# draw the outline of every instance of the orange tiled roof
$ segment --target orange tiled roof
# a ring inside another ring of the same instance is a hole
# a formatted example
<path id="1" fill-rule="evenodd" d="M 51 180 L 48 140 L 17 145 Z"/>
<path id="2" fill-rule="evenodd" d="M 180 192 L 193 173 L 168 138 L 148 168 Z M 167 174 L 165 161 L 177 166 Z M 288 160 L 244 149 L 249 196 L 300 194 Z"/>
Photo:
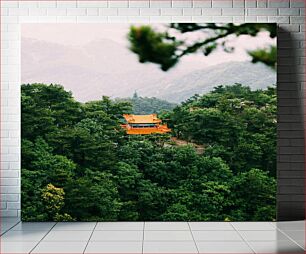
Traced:
<path id="1" fill-rule="evenodd" d="M 139 128 L 132 128 L 128 125 L 121 125 L 121 127 L 125 129 L 127 133 L 127 134 L 132 135 L 152 134 L 155 133 L 166 133 L 171 132 L 171 129 L 168 128 L 167 125 L 158 125 L 157 127 Z"/>
<path id="2" fill-rule="evenodd" d="M 138 124 L 145 123 L 161 123 L 161 120 L 157 118 L 157 116 L 156 114 L 144 115 L 138 115 L 128 114 L 124 114 L 123 116 L 128 123 L 140 123 Z"/>

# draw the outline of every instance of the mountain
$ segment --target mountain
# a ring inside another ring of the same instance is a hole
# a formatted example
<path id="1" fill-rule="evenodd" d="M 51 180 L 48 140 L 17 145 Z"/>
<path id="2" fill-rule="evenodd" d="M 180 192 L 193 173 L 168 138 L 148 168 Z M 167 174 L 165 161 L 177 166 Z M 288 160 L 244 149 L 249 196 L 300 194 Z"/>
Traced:
<path id="1" fill-rule="evenodd" d="M 21 79 L 22 83 L 33 83 L 37 82 L 46 83 L 55 83 L 63 85 L 67 90 L 71 90 L 75 98 L 80 101 L 98 100 L 104 95 L 115 97 L 125 97 L 132 96 L 135 91 L 145 86 L 152 87 L 162 79 L 173 78 L 186 74 L 194 68 L 187 69 L 179 68 L 169 73 L 162 72 L 155 64 L 140 64 L 135 54 L 131 53 L 127 47 L 111 40 L 106 39 L 96 40 L 82 46 L 68 46 L 22 37 L 21 44 Z"/>
<path id="2" fill-rule="evenodd" d="M 229 63 L 225 63 L 209 67 L 202 70 L 197 70 L 189 73 L 177 79 L 170 81 L 159 82 L 156 87 L 148 87 L 138 90 L 139 94 L 146 96 L 152 96 L 176 103 L 183 101 L 195 94 L 203 94 L 209 92 L 215 87 L 221 85 L 231 85 L 237 83 L 251 87 L 252 90 L 259 89 L 263 89 L 276 83 L 276 72 L 262 63 L 254 64 L 250 62 L 231 62 Z"/>
<path id="3" fill-rule="evenodd" d="M 174 68 L 167 72 L 161 71 L 158 66 L 150 63 L 140 64 L 136 56 L 126 46 L 108 39 L 100 39 L 81 46 L 68 46 L 22 37 L 21 43 L 21 75 L 22 83 L 55 83 L 63 85 L 65 89 L 71 91 L 76 99 L 83 102 L 100 99 L 104 94 L 113 98 L 119 97 L 124 98 L 132 96 L 135 91 L 142 97 L 156 97 L 176 103 L 186 99 L 195 93 L 204 93 L 221 84 L 241 83 L 252 88 L 264 88 L 269 85 L 276 83 L 276 73 L 264 65 L 245 62 L 232 62 L 208 67 L 196 62 L 180 63 Z"/>

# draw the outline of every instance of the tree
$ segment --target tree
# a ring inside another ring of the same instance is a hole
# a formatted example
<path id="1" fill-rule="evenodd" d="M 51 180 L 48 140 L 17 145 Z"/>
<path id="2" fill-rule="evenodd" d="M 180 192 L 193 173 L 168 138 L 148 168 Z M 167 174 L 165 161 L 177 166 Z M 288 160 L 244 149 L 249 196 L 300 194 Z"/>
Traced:
<path id="1" fill-rule="evenodd" d="M 135 165 L 133 165 L 123 162 L 118 162 L 113 172 L 114 177 L 116 183 L 118 187 L 118 191 L 120 196 L 120 200 L 122 201 L 122 205 L 118 219 L 125 221 L 130 220 L 134 221 L 139 219 L 139 212 L 137 208 L 137 202 L 139 193 L 140 183 L 143 178 L 142 174 Z"/>
<path id="2" fill-rule="evenodd" d="M 124 139 L 124 132 L 119 123 L 119 119 L 111 113 L 106 113 L 109 111 L 113 112 L 114 111 L 113 105 L 108 105 L 107 109 L 101 109 L 102 105 L 98 103 L 96 104 L 93 103 L 85 106 L 84 113 L 86 117 L 78 122 L 77 124 L 69 128 L 62 128 L 58 131 L 48 136 L 48 141 L 54 148 L 55 152 L 66 156 L 77 163 L 78 167 L 78 171 L 84 171 L 84 168 L 88 168 L 92 170 L 109 170 L 114 164 L 118 144 Z M 116 105 L 115 107 L 119 107 L 122 105 Z"/>
<path id="3" fill-rule="evenodd" d="M 52 183 L 61 188 L 67 184 L 71 180 L 75 173 L 75 164 L 64 156 L 52 154 L 52 148 L 47 144 L 45 140 L 41 138 L 37 138 L 34 142 L 22 139 L 22 157 L 23 155 L 21 172 L 22 180 L 21 191 L 22 199 L 22 218 L 26 221 L 64 220 L 71 220 L 70 216 L 60 213 L 60 208 L 57 212 L 46 209 L 46 202 L 52 202 L 45 196 L 41 196 L 45 193 L 54 190 L 55 192 L 59 191 L 59 195 L 65 196 L 58 188 L 52 187 Z M 46 187 L 49 183 L 50 187 Z"/>
<path id="4" fill-rule="evenodd" d="M 85 117 L 99 119 L 101 113 L 111 118 L 111 120 L 117 121 L 121 119 L 122 119 L 122 114 L 132 111 L 130 102 L 124 101 L 112 101 L 109 97 L 105 96 L 102 96 L 102 99 L 98 101 L 92 101 L 85 103 L 84 108 L 84 109 L 86 113 Z"/>
<path id="5" fill-rule="evenodd" d="M 112 179 L 113 178 L 111 174 L 103 172 L 94 172 L 87 170 L 84 177 L 79 177 L 76 179 L 69 182 L 64 189 L 66 193 L 66 201 L 64 210 L 66 211 L 79 221 L 116 221 L 120 210 L 121 204 L 117 187 Z"/>
<path id="6" fill-rule="evenodd" d="M 239 214 L 244 214 L 244 219 L 252 221 L 253 220 L 274 220 L 275 216 L 275 210 L 276 180 L 273 178 L 268 176 L 267 172 L 257 169 L 252 169 L 249 171 L 238 175 L 232 180 L 231 187 L 232 199 L 235 200 L 235 207 L 231 215 L 232 219 L 235 220 L 240 219 L 235 217 L 235 209 L 240 210 Z"/>
<path id="7" fill-rule="evenodd" d="M 162 70 L 166 71 L 175 66 L 183 56 L 200 51 L 206 56 L 207 56 L 220 46 L 224 51 L 231 52 L 235 49 L 229 46 L 228 45 L 229 37 L 235 35 L 233 36 L 249 35 L 255 37 L 260 31 L 269 31 L 271 39 L 272 38 L 276 37 L 276 24 L 248 23 L 238 25 L 233 23 L 223 24 L 208 23 L 204 24 L 188 23 L 174 23 L 169 24 L 165 32 L 160 32 L 155 30 L 150 26 L 132 26 L 128 35 L 131 51 L 137 54 L 141 63 L 150 62 L 159 64 Z M 253 52 L 249 52 L 254 62 L 260 61 L 273 67 L 276 60 L 273 54 L 263 53 Z M 183 36 L 188 33 L 189 34 L 204 35 L 203 38 L 191 43 Z M 272 56 L 268 60 L 267 56 Z"/>
<path id="8" fill-rule="evenodd" d="M 66 92 L 62 86 L 53 84 L 47 85 L 37 83 L 33 84 L 22 85 L 21 90 L 22 94 L 21 98 L 22 102 L 21 104 L 22 116 L 22 137 L 33 141 L 38 136 L 44 137 L 45 135 L 54 131 L 61 127 L 71 126 L 77 122 L 82 116 L 82 112 L 80 107 L 80 103 L 76 102 L 73 98 L 71 92 Z"/>
<path id="9" fill-rule="evenodd" d="M 45 178 L 44 173 L 39 171 L 28 170 L 22 167 L 21 172 L 21 179 L 22 177 L 21 186 L 21 200 L 22 198 L 21 207 L 21 216 L 23 221 L 47 221 L 49 214 L 45 211 L 45 207 L 42 201 L 41 194 L 42 194 L 43 182 Z"/>
<path id="10" fill-rule="evenodd" d="M 37 138 L 33 144 L 29 141 L 24 141 L 25 144 L 31 144 L 30 149 L 26 150 L 24 154 L 25 160 L 29 161 L 25 166 L 29 170 L 38 171 L 45 176 L 39 180 L 43 180 L 42 184 L 46 184 L 51 182 L 55 183 L 60 187 L 64 186 L 69 179 L 71 179 L 75 172 L 76 165 L 72 161 L 61 155 L 52 155 L 52 149 L 46 142 L 46 141 L 41 138 Z M 24 145 L 23 150 L 28 147 Z M 30 159 L 26 157 L 31 156 Z"/>
<path id="11" fill-rule="evenodd" d="M 195 198 L 194 204 L 200 212 L 201 216 L 201 220 L 208 221 L 221 221 L 225 220 L 227 212 L 234 201 L 230 197 L 231 192 L 229 184 L 212 181 L 205 182 L 207 183 L 202 183 L 202 187 L 201 191 Z"/>
<path id="12" fill-rule="evenodd" d="M 252 57 L 252 61 L 253 63 L 262 62 L 267 65 L 275 69 L 276 68 L 277 56 L 277 49 L 275 46 L 271 46 L 268 48 L 261 48 L 251 51 L 248 52 L 251 57 Z"/>
<path id="13" fill-rule="evenodd" d="M 61 211 L 65 203 L 64 200 L 65 193 L 63 189 L 61 188 L 57 188 L 53 185 L 52 184 L 48 184 L 43 190 L 42 188 L 42 196 L 44 207 L 46 211 L 46 212 L 49 216 L 48 220 L 61 221 L 73 221 L 72 217 L 68 214 L 64 213 L 65 214 L 61 214 Z"/>
<path id="14" fill-rule="evenodd" d="M 175 204 L 174 204 L 168 207 L 164 214 L 162 214 L 161 219 L 164 221 L 186 221 L 190 220 L 189 210 L 188 210 L 186 206 L 179 203 Z"/>
<path id="15" fill-rule="evenodd" d="M 167 202 L 168 200 L 166 194 L 167 192 L 165 188 L 159 186 L 155 183 L 153 183 L 149 180 L 144 180 L 140 182 L 140 184 L 138 202 L 137 206 L 140 213 L 139 218 L 140 221 L 150 220 L 152 221 L 156 220 L 160 220 L 160 215 L 166 211 L 168 205 Z"/>
<path id="16" fill-rule="evenodd" d="M 169 116 L 169 127 L 174 130 L 173 135 L 179 138 L 192 142 L 203 145 L 206 156 L 219 157 L 225 161 L 233 172 L 246 172 L 253 168 L 258 168 L 265 171 L 268 171 L 270 175 L 275 177 L 276 171 L 276 91 L 274 86 L 265 90 L 258 90 L 252 91 L 249 87 L 238 84 L 230 86 L 218 86 L 212 91 L 201 96 L 195 96 L 175 108 Z"/>
<path id="17" fill-rule="evenodd" d="M 159 114 L 168 111 L 172 110 L 176 105 L 176 104 L 163 100 L 153 97 L 149 98 L 147 97 L 143 97 L 139 96 L 135 93 L 132 98 L 115 99 L 117 100 L 115 101 L 123 101 L 131 103 L 132 107 L 132 113 L 135 114 L 142 115 L 155 113 Z"/>

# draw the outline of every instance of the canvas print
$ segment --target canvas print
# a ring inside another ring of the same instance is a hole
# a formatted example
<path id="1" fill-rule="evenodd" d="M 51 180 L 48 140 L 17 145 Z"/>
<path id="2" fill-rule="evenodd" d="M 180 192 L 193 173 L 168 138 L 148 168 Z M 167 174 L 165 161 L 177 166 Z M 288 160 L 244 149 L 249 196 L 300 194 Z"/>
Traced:
<path id="1" fill-rule="evenodd" d="M 22 83 L 21 87 L 22 135 L 22 221 L 269 221 L 276 219 L 276 124 L 277 120 L 276 73 L 276 25 L 269 23 L 189 23 L 139 24 L 22 24 L 21 38 Z"/>

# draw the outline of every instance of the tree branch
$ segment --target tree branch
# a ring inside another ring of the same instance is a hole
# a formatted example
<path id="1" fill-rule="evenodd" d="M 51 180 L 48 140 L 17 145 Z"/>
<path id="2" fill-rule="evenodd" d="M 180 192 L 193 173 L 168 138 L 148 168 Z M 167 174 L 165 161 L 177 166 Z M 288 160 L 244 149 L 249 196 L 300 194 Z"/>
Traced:
<path id="1" fill-rule="evenodd" d="M 191 46 L 186 48 L 186 49 L 181 52 L 181 54 L 177 55 L 177 58 L 179 58 L 190 53 L 194 52 L 203 46 L 209 43 L 225 37 L 233 33 L 229 30 L 229 31 L 223 34 L 204 40 L 206 41 L 195 43 L 195 44 Z"/>

